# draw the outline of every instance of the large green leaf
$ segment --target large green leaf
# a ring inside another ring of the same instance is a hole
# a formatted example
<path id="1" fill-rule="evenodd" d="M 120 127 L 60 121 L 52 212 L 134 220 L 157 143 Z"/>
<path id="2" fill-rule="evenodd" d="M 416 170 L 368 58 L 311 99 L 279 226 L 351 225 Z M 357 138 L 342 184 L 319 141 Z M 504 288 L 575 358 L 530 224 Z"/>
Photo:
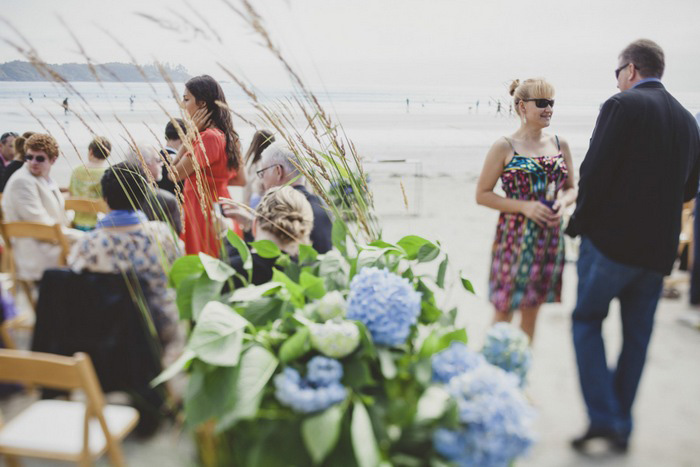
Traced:
<path id="1" fill-rule="evenodd" d="M 378 261 L 386 254 L 392 251 L 396 250 L 392 248 L 378 248 L 370 247 L 364 249 L 358 254 L 356 266 L 356 270 L 359 272 L 362 268 L 366 267 L 377 266 Z"/>
<path id="2" fill-rule="evenodd" d="M 337 443 L 340 435 L 343 411 L 340 405 L 337 404 L 332 406 L 320 414 L 310 417 L 303 421 L 301 429 L 304 443 L 315 465 L 321 464 L 328 454 L 333 450 Z"/>
<path id="3" fill-rule="evenodd" d="M 282 283 L 289 292 L 291 296 L 291 301 L 298 307 L 303 307 L 304 303 L 304 288 L 292 280 L 285 274 L 277 269 L 273 269 L 273 274 L 272 281 Z"/>
<path id="4" fill-rule="evenodd" d="M 245 302 L 259 299 L 264 296 L 271 295 L 284 285 L 280 283 L 271 281 L 260 285 L 252 285 L 242 288 L 236 289 L 229 299 L 230 302 Z"/>
<path id="5" fill-rule="evenodd" d="M 192 317 L 195 321 L 198 320 L 202 309 L 210 302 L 218 299 L 224 284 L 224 282 L 212 280 L 205 274 L 196 280 L 192 293 Z"/>
<path id="6" fill-rule="evenodd" d="M 199 318 L 192 332 L 187 348 L 195 352 L 198 358 L 207 363 L 219 366 L 234 366 L 238 363 L 242 346 L 244 329 L 249 323 L 246 319 L 226 305 L 219 302 L 209 302 L 200 313 Z"/>
<path id="7" fill-rule="evenodd" d="M 422 357 L 428 357 L 447 348 L 453 341 L 457 341 L 467 343 L 468 339 L 465 329 L 458 329 L 441 334 L 437 331 L 433 331 L 423 342 L 419 354 Z"/>
<path id="8" fill-rule="evenodd" d="M 407 258 L 411 260 L 416 259 L 421 248 L 425 245 L 432 245 L 433 248 L 438 248 L 427 240 L 421 237 L 413 235 L 409 235 L 404 237 L 397 242 L 397 245 L 401 247 L 405 251 Z"/>
<path id="9" fill-rule="evenodd" d="M 266 297 L 261 299 L 246 303 L 244 307 L 243 306 L 240 314 L 255 326 L 262 326 L 280 317 L 282 308 L 283 301 L 274 297 L 270 298 Z"/>
<path id="10" fill-rule="evenodd" d="M 419 262 L 428 262 L 433 260 L 439 255 L 440 251 L 439 247 L 431 243 L 426 243 L 419 248 L 416 258 Z"/>
<path id="11" fill-rule="evenodd" d="M 249 243 L 251 247 L 255 248 L 256 252 L 260 257 L 265 258 L 275 258 L 279 257 L 282 253 L 278 246 L 270 240 L 260 240 Z"/>
<path id="12" fill-rule="evenodd" d="M 188 349 L 185 349 L 178 359 L 167 368 L 160 373 L 155 379 L 151 381 L 151 387 L 155 387 L 169 380 L 181 371 L 186 368 L 191 361 L 196 356 L 194 352 Z"/>
<path id="13" fill-rule="evenodd" d="M 218 259 L 205 254 L 206 253 L 199 253 L 199 257 L 202 265 L 208 277 L 213 280 L 223 282 L 235 274 L 236 271 L 229 265 Z"/>
<path id="14" fill-rule="evenodd" d="M 347 248 L 346 244 L 347 240 L 347 227 L 345 223 L 342 219 L 336 219 L 333 224 L 332 229 L 331 237 L 333 246 L 340 252 L 344 255 L 348 254 L 347 253 Z"/>
<path id="15" fill-rule="evenodd" d="M 436 285 L 441 288 L 444 288 L 444 284 L 446 272 L 448 264 L 448 258 L 446 255 L 445 257 L 441 263 L 440 263 L 436 280 Z"/>
<path id="16" fill-rule="evenodd" d="M 322 255 L 319 266 L 319 276 L 325 280 L 326 289 L 330 291 L 335 290 L 343 290 L 348 287 L 349 266 L 344 257 L 336 250 L 332 250 L 323 255 Z"/>
<path id="17" fill-rule="evenodd" d="M 250 281 L 252 276 L 252 257 L 248 248 L 245 242 L 235 233 L 231 229 L 227 233 L 227 239 L 232 246 L 237 250 L 243 262 L 243 268 L 247 271 L 248 281 Z"/>
<path id="18" fill-rule="evenodd" d="M 294 360 L 306 354 L 311 349 L 310 336 L 310 330 L 305 326 L 297 329 L 296 333 L 286 340 L 281 346 L 279 352 L 279 357 L 281 362 L 286 363 Z"/>
<path id="19" fill-rule="evenodd" d="M 173 264 L 169 273 L 169 279 L 171 284 L 176 288 L 178 288 L 184 279 L 192 276 L 199 277 L 204 270 L 204 267 L 199 257 L 195 255 L 189 255 L 177 259 Z"/>
<path id="20" fill-rule="evenodd" d="M 188 320 L 193 318 L 192 313 L 192 302 L 195 286 L 200 277 L 198 276 L 189 276 L 181 279 L 176 290 L 176 303 L 179 313 L 180 320 Z"/>
<path id="21" fill-rule="evenodd" d="M 318 257 L 318 253 L 311 245 L 301 244 L 299 246 L 299 263 L 303 264 L 308 261 L 313 261 Z"/>
<path id="22" fill-rule="evenodd" d="M 231 405 L 227 408 L 225 414 L 221 417 L 216 429 L 220 431 L 230 428 L 238 421 L 255 417 L 259 407 L 265 387 L 277 368 L 278 362 L 274 355 L 262 346 L 254 345 L 242 354 L 237 370 L 237 376 L 235 382 L 235 386 L 232 390 L 233 398 Z"/>
<path id="23" fill-rule="evenodd" d="M 312 299 L 319 299 L 323 297 L 326 293 L 323 279 L 312 274 L 306 271 L 302 271 L 300 275 L 300 284 L 304 290 L 304 294 L 308 297 Z"/>
<path id="24" fill-rule="evenodd" d="M 185 414 L 187 423 L 190 427 L 194 427 L 213 418 L 218 418 L 222 412 L 222 408 L 227 406 L 234 395 L 233 390 L 238 371 L 236 367 L 209 367 L 204 363 L 195 359 L 193 363 L 193 370 L 190 375 L 184 398 Z"/>
<path id="25" fill-rule="evenodd" d="M 359 466 L 362 467 L 377 467 L 380 463 L 380 455 L 378 446 L 369 415 L 364 405 L 360 400 L 355 400 L 353 408 L 351 427 L 351 436 L 354 453 Z"/>

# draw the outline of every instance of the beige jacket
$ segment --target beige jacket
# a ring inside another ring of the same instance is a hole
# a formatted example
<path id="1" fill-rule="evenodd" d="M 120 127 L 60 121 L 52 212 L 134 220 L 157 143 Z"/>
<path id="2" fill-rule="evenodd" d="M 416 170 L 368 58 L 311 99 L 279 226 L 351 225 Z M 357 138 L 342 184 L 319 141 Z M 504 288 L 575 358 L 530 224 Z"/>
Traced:
<path id="1" fill-rule="evenodd" d="M 51 188 L 45 181 L 33 176 L 25 165 L 12 175 L 7 183 L 2 198 L 2 208 L 5 222 L 34 222 L 52 225 L 58 223 L 64 226 L 64 232 L 68 238 L 69 244 L 77 238 L 81 233 L 75 230 L 67 228 L 68 222 L 64 207 L 64 198 L 57 187 Z M 60 246 L 27 238 L 13 239 L 13 246 L 19 279 L 36 281 L 40 279 L 45 269 L 59 266 Z"/>

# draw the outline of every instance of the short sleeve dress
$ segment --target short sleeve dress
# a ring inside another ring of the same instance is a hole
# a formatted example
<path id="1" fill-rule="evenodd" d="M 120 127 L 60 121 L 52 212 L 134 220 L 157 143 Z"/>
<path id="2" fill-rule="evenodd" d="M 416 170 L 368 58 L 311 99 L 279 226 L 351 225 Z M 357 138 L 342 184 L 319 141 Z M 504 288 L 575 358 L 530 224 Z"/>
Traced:
<path id="1" fill-rule="evenodd" d="M 541 227 L 522 214 L 500 213 L 493 246 L 489 285 L 490 300 L 499 312 L 511 312 L 517 309 L 537 307 L 544 303 L 561 301 L 562 274 L 565 256 L 562 224 L 555 227 Z M 544 200 L 548 184 L 554 183 L 556 196 L 568 178 L 568 170 L 556 137 L 557 146 L 560 151 L 557 155 L 526 157 L 515 153 L 511 161 L 505 166 L 500 178 L 506 197 L 521 200 Z"/>
<path id="2" fill-rule="evenodd" d="M 193 158 L 195 162 L 195 171 L 186 179 L 184 187 L 184 227 L 182 238 L 185 244 L 186 254 L 197 254 L 201 252 L 214 257 L 218 258 L 220 254 L 221 244 L 213 213 L 213 205 L 218 201 L 219 197 L 229 198 L 228 181 L 236 176 L 236 170 L 227 168 L 226 139 L 224 134 L 221 130 L 214 128 L 208 128 L 201 133 L 201 140 L 195 141 Z M 241 234 L 239 227 L 237 233 Z"/>

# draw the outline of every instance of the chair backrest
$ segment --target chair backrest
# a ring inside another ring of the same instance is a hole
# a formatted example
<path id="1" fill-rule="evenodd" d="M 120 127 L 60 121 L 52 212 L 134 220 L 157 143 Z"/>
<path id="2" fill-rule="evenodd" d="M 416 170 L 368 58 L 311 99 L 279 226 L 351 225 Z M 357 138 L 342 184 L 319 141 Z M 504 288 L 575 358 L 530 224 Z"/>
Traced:
<path id="1" fill-rule="evenodd" d="M 65 390 L 75 390 L 79 389 L 84 392 L 93 411 L 100 410 L 104 405 L 104 397 L 89 355 L 80 352 L 71 357 L 39 352 L 35 352 L 20 350 L 0 349 L 0 380 L 7 382 L 13 382 L 28 386 L 37 386 Z"/>
<path id="2" fill-rule="evenodd" d="M 66 211 L 70 210 L 82 212 L 97 213 L 106 213 L 110 211 L 106 203 L 102 200 L 98 200 L 86 198 L 69 198 L 65 200 L 65 209 Z"/>
<path id="3" fill-rule="evenodd" d="M 69 245 L 67 240 L 63 234 L 60 224 L 49 225 L 45 224 L 30 222 L 10 222 L 8 223 L 0 223 L 0 231 L 8 251 L 12 252 L 11 241 L 12 238 L 31 238 L 42 241 L 58 244 L 61 248 L 60 265 L 66 265 L 69 251 Z"/>

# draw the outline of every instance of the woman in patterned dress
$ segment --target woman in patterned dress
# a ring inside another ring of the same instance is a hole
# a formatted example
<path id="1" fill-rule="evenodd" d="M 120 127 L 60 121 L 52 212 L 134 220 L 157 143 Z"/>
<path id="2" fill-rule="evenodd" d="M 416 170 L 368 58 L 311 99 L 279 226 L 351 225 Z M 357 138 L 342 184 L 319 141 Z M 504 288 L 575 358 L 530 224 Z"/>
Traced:
<path id="1" fill-rule="evenodd" d="M 575 202 L 577 193 L 574 182 L 572 158 L 568 143 L 563 139 L 543 132 L 550 124 L 554 102 L 554 87 L 543 79 L 529 79 L 521 83 L 517 80 L 510 85 L 510 93 L 514 98 L 514 107 L 520 119 L 520 128 L 508 137 L 499 138 L 489 150 L 477 185 L 476 202 L 501 212 L 493 246 L 489 285 L 490 300 L 495 306 L 495 321 L 510 321 L 515 310 L 521 311 L 521 328 L 533 339 L 536 319 L 541 303 L 560 302 L 564 251 L 562 216 L 567 206 Z M 506 196 L 496 194 L 493 190 L 499 178 Z"/>

